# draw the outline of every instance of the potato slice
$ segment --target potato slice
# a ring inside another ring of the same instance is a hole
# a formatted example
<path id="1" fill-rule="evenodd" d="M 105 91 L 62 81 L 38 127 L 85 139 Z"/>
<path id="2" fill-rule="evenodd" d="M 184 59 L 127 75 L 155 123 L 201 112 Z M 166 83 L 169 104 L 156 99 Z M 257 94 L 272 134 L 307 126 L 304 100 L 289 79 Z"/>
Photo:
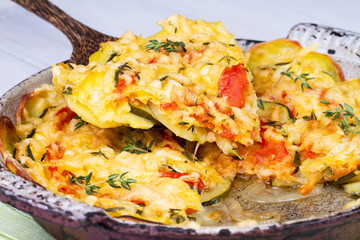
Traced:
<path id="1" fill-rule="evenodd" d="M 252 71 L 256 68 L 261 67 L 277 64 L 282 64 L 290 62 L 295 58 L 302 48 L 298 42 L 286 39 L 280 39 L 272 41 L 257 44 L 251 48 L 246 52 L 245 56 L 247 63 L 248 68 Z"/>

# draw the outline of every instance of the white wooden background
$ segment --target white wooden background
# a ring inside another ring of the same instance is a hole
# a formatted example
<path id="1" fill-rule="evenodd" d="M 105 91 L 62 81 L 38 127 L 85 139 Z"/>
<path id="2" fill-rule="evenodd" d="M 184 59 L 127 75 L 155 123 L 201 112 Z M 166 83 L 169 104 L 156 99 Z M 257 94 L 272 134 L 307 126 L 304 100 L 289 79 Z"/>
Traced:
<path id="1" fill-rule="evenodd" d="M 360 32 L 360 0 L 354 0 L 301 0 L 297 1 L 285 0 L 229 0 L 225 1 L 213 0 L 128 0 L 51 0 L 66 12 L 78 20 L 99 31 L 114 36 L 120 36 L 127 30 L 132 29 L 135 33 L 147 36 L 156 32 L 160 29 L 154 22 L 176 13 L 184 15 L 189 18 L 195 19 L 202 18 L 208 21 L 222 21 L 230 32 L 234 33 L 236 37 L 241 38 L 264 40 L 270 40 L 286 36 L 289 29 L 294 25 L 301 22 L 311 22 L 345 29 Z M 0 0 L 0 96 L 17 83 L 35 73 L 53 64 L 68 59 L 72 50 L 70 43 L 61 32 L 43 20 L 12 2 L 8 0 Z"/>

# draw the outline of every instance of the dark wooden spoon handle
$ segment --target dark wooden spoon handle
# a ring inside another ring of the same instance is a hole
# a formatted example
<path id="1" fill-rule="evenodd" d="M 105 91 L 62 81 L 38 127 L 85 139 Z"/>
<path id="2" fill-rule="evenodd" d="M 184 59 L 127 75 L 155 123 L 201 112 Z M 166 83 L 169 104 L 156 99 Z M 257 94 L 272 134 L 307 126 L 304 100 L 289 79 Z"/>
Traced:
<path id="1" fill-rule="evenodd" d="M 101 33 L 93 29 L 88 27 L 80 22 L 74 19 L 60 9 L 56 6 L 47 0 L 12 0 L 20 5 L 26 9 L 32 12 L 45 20 L 49 22 L 64 33 L 70 41 L 73 47 L 73 52 L 70 61 L 79 64 L 86 64 L 90 55 L 99 49 L 99 43 L 107 41 L 111 41 L 115 40 L 115 38 Z"/>

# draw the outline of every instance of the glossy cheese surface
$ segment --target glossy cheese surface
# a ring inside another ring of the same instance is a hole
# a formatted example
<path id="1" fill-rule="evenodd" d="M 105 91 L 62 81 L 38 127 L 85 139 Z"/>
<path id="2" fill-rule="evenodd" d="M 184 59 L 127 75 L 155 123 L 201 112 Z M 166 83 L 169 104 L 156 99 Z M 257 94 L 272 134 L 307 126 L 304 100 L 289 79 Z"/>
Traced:
<path id="1" fill-rule="evenodd" d="M 87 66 L 71 64 L 71 68 L 63 64 L 53 67 L 53 82 L 58 91 L 63 93 L 70 108 L 85 120 L 99 127 L 106 128 L 121 126 L 128 126 L 141 129 L 150 129 L 156 122 L 133 112 L 132 108 L 140 108 L 146 111 L 180 137 L 201 143 L 210 142 L 236 142 L 246 145 L 251 145 L 254 141 L 259 139 L 259 122 L 256 112 L 257 108 L 255 92 L 250 84 L 252 77 L 247 68 L 240 48 L 236 44 L 234 36 L 225 30 L 221 22 L 209 23 L 202 20 L 191 20 L 179 15 L 172 15 L 167 19 L 157 22 L 164 30 L 146 38 L 134 35 L 131 31 L 127 32 L 116 41 L 103 43 L 100 50 L 90 57 L 90 62 Z"/>

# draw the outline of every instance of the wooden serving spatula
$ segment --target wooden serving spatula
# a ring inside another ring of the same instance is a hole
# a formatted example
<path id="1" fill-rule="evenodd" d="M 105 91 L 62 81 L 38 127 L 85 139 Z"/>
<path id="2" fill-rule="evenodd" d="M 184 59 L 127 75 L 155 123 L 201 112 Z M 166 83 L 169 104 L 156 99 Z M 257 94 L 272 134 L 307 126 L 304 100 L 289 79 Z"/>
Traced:
<path id="1" fill-rule="evenodd" d="M 87 64 L 90 55 L 99 49 L 99 44 L 103 42 L 117 40 L 114 37 L 106 35 L 95 30 L 89 27 L 74 19 L 60 9 L 56 6 L 47 0 L 11 0 L 14 2 L 49 22 L 64 33 L 70 41 L 72 45 L 73 49 L 69 62 L 79 64 Z"/>

